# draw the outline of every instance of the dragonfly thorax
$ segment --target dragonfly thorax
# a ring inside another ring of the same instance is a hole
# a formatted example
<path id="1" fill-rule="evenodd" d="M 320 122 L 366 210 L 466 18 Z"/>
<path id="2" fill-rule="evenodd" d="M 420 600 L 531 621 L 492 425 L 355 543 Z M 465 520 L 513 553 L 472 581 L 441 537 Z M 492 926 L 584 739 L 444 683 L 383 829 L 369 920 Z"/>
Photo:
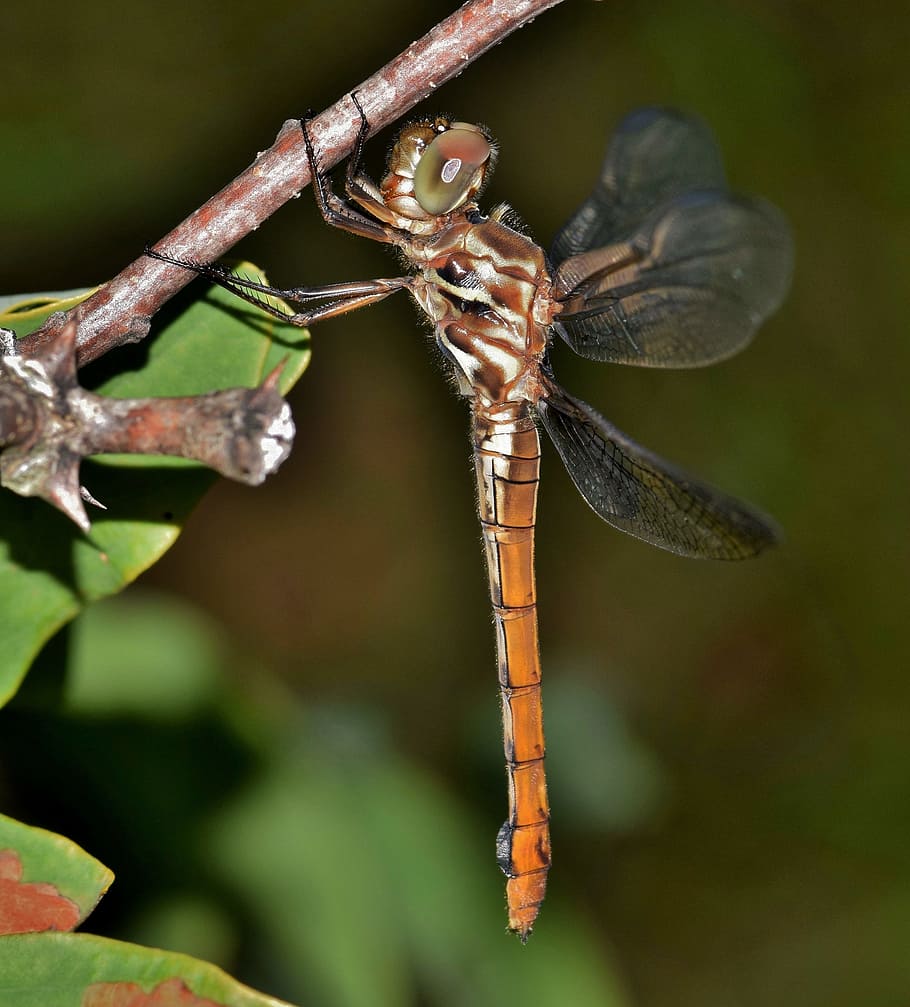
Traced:
<path id="1" fill-rule="evenodd" d="M 417 302 L 434 324 L 437 343 L 452 366 L 460 389 L 486 406 L 522 401 L 534 402 L 539 396 L 539 366 L 547 344 L 547 330 L 557 309 L 550 296 L 552 285 L 543 252 L 532 240 L 499 221 L 495 215 L 482 219 L 453 218 L 445 228 L 420 246 L 420 258 L 412 261 L 421 272 L 412 289 Z"/>

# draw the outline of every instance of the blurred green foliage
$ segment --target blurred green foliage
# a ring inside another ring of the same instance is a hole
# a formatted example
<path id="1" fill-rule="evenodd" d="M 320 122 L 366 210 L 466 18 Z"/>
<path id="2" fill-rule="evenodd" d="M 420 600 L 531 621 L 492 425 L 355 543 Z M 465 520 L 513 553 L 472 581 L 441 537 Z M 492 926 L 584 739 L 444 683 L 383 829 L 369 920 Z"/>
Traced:
<path id="1" fill-rule="evenodd" d="M 54 818 L 116 868 L 117 881 L 86 929 L 109 926 L 134 942 L 184 952 L 243 970 L 258 986 L 302 1004 L 398 1007 L 420 989 L 430 1002 L 445 1005 L 496 1005 L 506 987 L 542 1006 L 564 1004 L 569 982 L 582 1005 L 626 1004 L 587 920 L 557 897 L 550 906 L 553 934 L 532 956 L 504 931 L 501 883 L 479 818 L 435 779 L 391 752 L 381 714 L 347 704 L 306 708 L 249 656 L 232 655 L 218 626 L 182 601 L 141 590 L 90 607 L 70 633 L 67 675 L 56 713 L 36 701 L 32 679 L 6 714 L 0 750 L 23 802 L 23 817 Z"/>
<path id="2" fill-rule="evenodd" d="M 845 1007 L 906 1003 L 910 990 L 910 765 L 907 736 L 910 478 L 902 447 L 908 423 L 907 264 L 910 260 L 910 129 L 906 77 L 910 16 L 905 6 L 698 0 L 634 4 L 573 2 L 542 17 L 445 86 L 425 107 L 488 123 L 501 144 L 500 163 L 485 200 L 509 200 L 545 244 L 593 180 L 609 128 L 631 107 L 656 101 L 695 109 L 716 128 L 734 185 L 770 197 L 793 221 L 798 266 L 792 296 L 747 352 L 719 367 L 684 374 L 601 367 L 555 350 L 559 379 L 644 444 L 769 509 L 787 530 L 786 546 L 750 565 L 720 566 L 681 561 L 614 533 L 590 516 L 551 452 L 544 457 L 538 556 L 555 859 L 550 896 L 526 950 L 503 935 L 492 839 L 504 813 L 492 639 L 468 464 L 464 406 L 444 389 L 409 304 L 391 302 L 316 330 L 313 365 L 293 400 L 302 448 L 261 492 L 220 484 L 146 582 L 192 599 L 218 621 L 225 651 L 208 686 L 235 696 L 181 715 L 149 696 L 147 711 L 49 714 L 31 709 L 28 694 L 2 716 L 1 808 L 72 836 L 119 873 L 96 918 L 106 932 L 212 954 L 261 989 L 322 1004 L 357 1003 L 371 975 L 403 1003 L 458 1003 L 455 980 L 485 982 L 505 1000 L 527 983 L 529 1006 L 556 990 L 571 1004 L 597 1003 L 614 975 L 642 1007 Z M 109 4 L 19 6 L 6 12 L 1 290 L 67 289 L 104 280 L 240 170 L 290 116 L 334 102 L 451 8 L 441 3 L 311 5 L 268 0 L 243 13 L 205 1 L 111 14 Z M 326 232 L 306 195 L 263 226 L 241 249 L 282 284 L 390 275 L 394 262 L 369 243 Z M 292 891 L 301 904 L 284 921 L 257 900 L 293 860 L 352 848 L 346 794 L 368 801 L 363 828 L 376 828 L 352 874 L 380 865 L 399 896 L 384 908 L 382 932 L 361 940 L 375 904 L 345 926 L 345 870 L 327 869 Z M 430 900 L 425 829 L 458 859 L 457 902 L 444 942 L 406 917 Z M 367 784 L 410 820 L 419 835 L 406 835 L 368 800 Z M 262 839 L 270 860 L 238 869 L 258 829 L 280 829 Z M 124 656 L 117 685 L 150 673 Z M 299 831 L 308 808 L 318 808 L 318 835 Z M 21 759 L 23 737 L 40 739 L 34 759 Z M 326 927 L 304 917 L 308 903 L 325 910 Z M 382 139 L 368 152 L 374 172 L 381 166 Z M 162 648 L 171 616 L 158 619 Z"/>

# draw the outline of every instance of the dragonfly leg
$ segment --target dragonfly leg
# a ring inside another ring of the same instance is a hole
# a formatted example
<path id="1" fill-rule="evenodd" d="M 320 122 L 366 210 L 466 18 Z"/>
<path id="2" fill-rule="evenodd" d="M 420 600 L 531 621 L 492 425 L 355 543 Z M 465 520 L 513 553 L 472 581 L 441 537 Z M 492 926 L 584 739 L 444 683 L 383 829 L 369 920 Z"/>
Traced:
<path id="1" fill-rule="evenodd" d="M 301 327 L 349 312 L 376 302 L 401 289 L 409 289 L 413 282 L 412 278 L 404 277 L 345 282 L 312 287 L 279 288 L 237 275 L 217 264 L 208 264 L 189 259 L 180 259 L 147 247 L 145 252 L 149 257 L 187 269 L 214 282 L 247 302 L 255 305 L 275 317 Z M 276 298 L 302 304 L 311 301 L 322 301 L 327 303 L 297 312 L 291 312 L 270 302 L 267 297 Z"/>
<path id="2" fill-rule="evenodd" d="M 311 325 L 324 320 L 342 315 L 385 299 L 401 287 L 393 286 L 383 288 L 378 285 L 383 281 L 377 281 L 377 288 L 371 292 L 337 299 L 315 308 L 309 309 L 290 315 L 283 316 L 289 323 L 303 327 Z"/>
<path id="3" fill-rule="evenodd" d="M 369 121 L 356 93 L 352 91 L 351 99 L 359 114 L 361 122 L 353 152 L 347 163 L 345 179 L 345 191 L 349 199 L 365 210 L 383 224 L 395 227 L 395 217 L 383 201 L 381 193 L 374 180 L 361 169 L 363 150 L 369 131 Z"/>
<path id="4" fill-rule="evenodd" d="M 360 102 L 356 92 L 352 92 L 350 96 L 360 118 L 360 124 L 353 151 L 348 161 L 346 171 L 346 179 L 349 187 L 361 174 L 361 165 L 363 158 L 363 152 L 370 128 L 366 114 Z"/>
<path id="5" fill-rule="evenodd" d="M 383 243 L 396 244 L 400 239 L 399 231 L 389 224 L 382 223 L 361 212 L 334 193 L 329 175 L 322 171 L 306 119 L 301 119 L 300 124 L 312 178 L 314 193 L 320 213 L 328 225 Z M 359 163 L 363 143 L 369 127 L 362 109 L 355 100 L 362 121 L 352 156 Z"/>

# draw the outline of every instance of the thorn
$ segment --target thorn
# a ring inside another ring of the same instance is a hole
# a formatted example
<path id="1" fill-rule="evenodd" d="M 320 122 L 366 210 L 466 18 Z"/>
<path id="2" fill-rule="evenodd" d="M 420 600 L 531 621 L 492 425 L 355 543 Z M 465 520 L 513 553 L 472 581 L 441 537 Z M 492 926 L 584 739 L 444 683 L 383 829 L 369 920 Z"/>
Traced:
<path id="1" fill-rule="evenodd" d="M 80 486 L 80 495 L 82 500 L 102 510 L 107 511 L 108 508 L 102 503 L 95 498 L 85 486 Z"/>
<path id="2" fill-rule="evenodd" d="M 79 526 L 82 531 L 86 533 L 90 531 L 91 524 L 86 511 L 83 505 L 77 477 L 72 480 L 61 475 L 59 479 L 45 491 L 39 494 L 65 514 Z M 78 467 L 78 460 L 72 470 L 74 477 Z"/>
<path id="3" fill-rule="evenodd" d="M 41 362 L 50 381 L 60 389 L 67 389 L 76 386 L 75 346 L 78 325 L 75 317 L 70 317 L 49 345 L 42 349 Z"/>
<path id="4" fill-rule="evenodd" d="M 279 380 L 289 360 L 289 355 L 285 355 L 266 377 L 260 387 L 268 391 L 277 391 L 279 386 Z"/>

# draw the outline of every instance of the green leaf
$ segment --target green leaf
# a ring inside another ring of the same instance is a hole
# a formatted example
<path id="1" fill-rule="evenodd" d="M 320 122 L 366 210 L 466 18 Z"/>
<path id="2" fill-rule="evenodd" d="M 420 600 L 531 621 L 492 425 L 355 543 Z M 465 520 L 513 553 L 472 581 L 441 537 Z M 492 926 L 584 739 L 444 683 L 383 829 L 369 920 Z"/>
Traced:
<path id="1" fill-rule="evenodd" d="M 0 934 L 29 933 L 47 930 L 71 930 L 86 918 L 113 881 L 113 873 L 71 841 L 61 836 L 17 822 L 0 814 Z"/>
<path id="2" fill-rule="evenodd" d="M 225 655 L 216 629 L 198 612 L 175 597 L 138 587 L 125 595 L 100 601 L 81 614 L 72 626 L 65 689 L 65 709 L 74 713 L 105 716 L 131 714 L 148 719 L 187 717 L 208 706 L 217 693 Z"/>
<path id="3" fill-rule="evenodd" d="M 241 984 L 216 967 L 181 954 L 140 947 L 91 935 L 46 933 L 0 938 L 0 1007 L 223 1007 L 282 1007 L 283 1002 L 259 993 Z"/>
<path id="4" fill-rule="evenodd" d="M 42 500 L 28 499 L 0 489 L 0 690 L 0 705 L 15 693 L 27 669 L 46 641 L 88 603 L 119 591 L 150 566 L 174 543 L 188 514 L 216 477 L 207 470 L 181 459 L 140 456 L 108 456 L 82 465 L 82 482 L 108 511 L 93 511 L 93 530 L 87 535 Z M 172 316 L 153 339 L 105 357 L 105 366 L 121 366 L 120 372 L 100 380 L 95 391 L 117 397 L 188 395 L 229 387 L 258 385 L 280 360 L 286 360 L 281 383 L 283 392 L 297 380 L 309 361 L 309 334 L 241 306 L 233 296 L 216 287 L 203 300 L 196 300 Z M 52 311 L 66 310 L 92 291 L 59 299 L 37 294 L 6 307 L 0 315 L 0 324 L 23 335 L 36 329 Z M 267 282 L 259 270 L 245 263 L 243 274 Z M 89 371 L 97 379 L 99 367 L 96 363 Z"/>

